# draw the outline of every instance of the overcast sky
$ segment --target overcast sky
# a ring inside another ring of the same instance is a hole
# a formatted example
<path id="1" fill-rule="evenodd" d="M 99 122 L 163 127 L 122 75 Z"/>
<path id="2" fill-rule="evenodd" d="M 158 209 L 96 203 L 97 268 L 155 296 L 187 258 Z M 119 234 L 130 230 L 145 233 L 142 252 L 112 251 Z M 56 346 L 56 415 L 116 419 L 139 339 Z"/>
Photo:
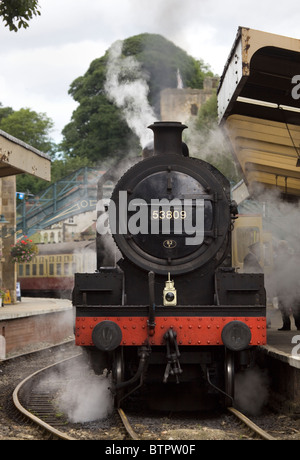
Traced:
<path id="1" fill-rule="evenodd" d="M 61 130 L 70 120 L 76 104 L 68 94 L 69 87 L 73 80 L 86 72 L 92 60 L 104 55 L 105 51 L 117 40 L 145 32 L 160 34 L 174 43 L 196 59 L 202 59 L 211 66 L 212 71 L 221 75 L 239 25 L 300 39 L 300 7 L 299 0 L 253 0 L 249 2 L 238 0 L 55 0 L 39 0 L 41 15 L 32 20 L 28 29 L 12 32 L 0 22 L 0 102 L 17 110 L 24 107 L 47 114 L 55 123 L 55 129 L 51 136 L 58 143 L 61 139 Z"/>

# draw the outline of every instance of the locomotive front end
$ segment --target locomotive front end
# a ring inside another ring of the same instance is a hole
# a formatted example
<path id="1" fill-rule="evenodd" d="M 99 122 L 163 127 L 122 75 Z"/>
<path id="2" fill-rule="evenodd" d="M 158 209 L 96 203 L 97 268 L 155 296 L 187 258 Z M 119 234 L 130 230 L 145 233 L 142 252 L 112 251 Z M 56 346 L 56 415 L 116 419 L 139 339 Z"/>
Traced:
<path id="1" fill-rule="evenodd" d="M 110 199 L 109 207 L 103 202 L 103 179 L 100 183 L 97 228 L 98 261 L 102 261 L 107 240 L 110 246 L 113 238 L 116 245 L 117 263 L 112 266 L 104 266 L 99 263 L 95 274 L 76 274 L 73 301 L 76 308 L 76 344 L 85 348 L 94 369 L 100 374 L 104 368 L 111 369 L 117 405 L 143 383 L 163 382 L 167 384 L 174 382 L 191 382 L 203 387 L 209 385 L 222 394 L 234 399 L 234 377 L 236 366 L 249 361 L 248 354 L 252 347 L 266 343 L 265 296 L 263 274 L 238 274 L 231 265 L 231 230 L 238 209 L 230 198 L 230 185 L 227 179 L 213 166 L 202 160 L 188 157 L 188 148 L 182 141 L 182 133 L 186 126 L 175 122 L 159 122 L 150 126 L 154 133 L 154 150 L 152 156 L 136 163 L 117 181 Z"/>

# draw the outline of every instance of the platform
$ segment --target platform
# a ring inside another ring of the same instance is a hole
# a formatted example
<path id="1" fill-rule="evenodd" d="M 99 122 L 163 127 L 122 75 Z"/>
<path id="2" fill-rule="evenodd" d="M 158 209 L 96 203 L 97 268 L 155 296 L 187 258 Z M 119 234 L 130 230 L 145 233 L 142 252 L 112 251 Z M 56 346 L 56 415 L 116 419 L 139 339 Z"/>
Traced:
<path id="1" fill-rule="evenodd" d="M 267 333 L 267 345 L 258 347 L 256 355 L 256 364 L 262 369 L 267 371 L 268 387 L 268 404 L 274 409 L 281 413 L 288 413 L 296 415 L 300 415 L 300 331 L 297 330 L 294 324 L 293 318 L 291 318 L 291 331 L 279 331 L 278 329 L 282 327 L 282 323 L 281 314 L 279 310 L 272 307 L 267 309 L 267 322 L 268 326 Z"/>
<path id="2" fill-rule="evenodd" d="M 42 298 L 36 298 L 22 297 L 21 301 L 14 304 L 3 305 L 0 309 L 0 360 L 2 360 L 23 352 L 49 345 L 54 345 L 62 342 L 69 338 L 74 337 L 74 318 L 73 307 L 71 301 L 66 299 Z"/>
<path id="3" fill-rule="evenodd" d="M 279 310 L 272 307 L 267 309 L 267 321 L 269 326 L 267 330 L 267 345 L 261 348 L 265 349 L 267 353 L 274 356 L 278 359 L 289 364 L 289 365 L 300 369 L 300 331 L 297 330 L 294 324 L 293 318 L 291 317 L 291 331 L 279 331 L 278 329 L 282 327 L 282 323 L 281 314 Z"/>
<path id="4" fill-rule="evenodd" d="M 0 321 L 11 319 L 21 318 L 23 317 L 43 314 L 53 312 L 65 311 L 73 308 L 70 300 L 66 299 L 45 298 L 23 297 L 21 301 L 14 304 L 8 304 L 0 307 Z"/>

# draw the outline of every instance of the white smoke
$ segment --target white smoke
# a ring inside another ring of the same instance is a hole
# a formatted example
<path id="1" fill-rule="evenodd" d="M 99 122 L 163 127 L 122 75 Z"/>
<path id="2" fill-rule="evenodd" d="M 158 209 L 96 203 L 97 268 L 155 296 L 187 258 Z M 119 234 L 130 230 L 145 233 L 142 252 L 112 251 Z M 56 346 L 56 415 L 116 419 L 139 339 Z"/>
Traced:
<path id="1" fill-rule="evenodd" d="M 73 253 L 75 257 L 75 259 L 77 255 L 82 261 L 83 271 L 86 273 L 94 273 L 96 269 L 96 256 L 95 249 L 96 251 L 95 245 L 89 244 L 91 245 L 81 246 L 76 246 L 74 251 Z M 77 272 L 77 268 L 75 265 L 73 268 L 72 266 L 73 272 L 73 274 Z"/>
<path id="2" fill-rule="evenodd" d="M 123 41 L 116 41 L 110 49 L 107 70 L 105 88 L 108 98 L 118 106 L 122 111 L 129 127 L 133 130 L 140 140 L 141 146 L 144 147 L 153 139 L 153 133 L 146 127 L 156 121 L 156 117 L 153 108 L 149 105 L 148 98 L 149 88 L 145 76 L 142 71 L 140 63 L 133 56 L 123 57 L 122 55 Z"/>
<path id="3" fill-rule="evenodd" d="M 59 399 L 58 406 L 68 417 L 71 422 L 78 423 L 82 423 L 89 422 L 106 418 L 113 411 L 113 401 L 111 393 L 108 387 L 110 386 L 109 380 L 104 376 L 98 376 L 92 373 L 87 372 L 84 377 L 74 380 L 70 380 L 65 387 Z"/>
<path id="4" fill-rule="evenodd" d="M 224 136 L 221 130 L 217 125 L 217 123 L 213 124 L 210 129 L 207 133 L 203 133 L 195 124 L 195 120 L 190 119 L 186 122 L 189 129 L 184 132 L 185 137 L 188 144 L 191 156 L 194 156 L 201 159 L 205 160 L 208 156 L 216 159 L 221 156 L 222 157 L 228 151 L 224 147 L 225 143 Z"/>
<path id="5" fill-rule="evenodd" d="M 265 371 L 257 368 L 250 368 L 241 373 L 237 374 L 235 381 L 235 403 L 239 409 L 251 415 L 258 415 L 268 400 L 269 390 L 268 386 L 269 384 L 269 380 Z"/>
<path id="6" fill-rule="evenodd" d="M 177 69 L 177 89 L 183 89 L 184 87 L 182 77 L 179 69 Z"/>
<path id="7" fill-rule="evenodd" d="M 113 400 L 111 392 L 109 388 L 111 385 L 110 376 L 104 373 L 101 375 L 96 375 L 92 370 L 87 363 L 81 359 L 64 362 L 63 367 L 54 369 L 43 378 L 39 383 L 38 390 L 43 393 L 56 393 L 56 398 L 55 405 L 57 410 L 63 412 L 68 418 L 68 420 L 74 423 L 82 423 L 105 419 L 113 412 Z"/>
<path id="8" fill-rule="evenodd" d="M 254 191 L 254 195 L 258 200 L 257 202 L 258 208 L 251 208 L 251 204 L 255 206 L 256 202 L 245 204 L 244 212 L 261 212 L 263 221 L 263 230 L 269 232 L 272 236 L 272 259 L 267 262 L 272 265 L 265 271 L 265 285 L 269 299 L 280 296 L 288 309 L 294 305 L 300 307 L 299 301 L 300 289 L 299 270 L 300 254 L 298 242 L 299 238 L 300 218 L 300 204 L 297 202 L 288 202 L 283 199 L 278 189 L 265 190 L 262 185 L 256 184 Z"/>

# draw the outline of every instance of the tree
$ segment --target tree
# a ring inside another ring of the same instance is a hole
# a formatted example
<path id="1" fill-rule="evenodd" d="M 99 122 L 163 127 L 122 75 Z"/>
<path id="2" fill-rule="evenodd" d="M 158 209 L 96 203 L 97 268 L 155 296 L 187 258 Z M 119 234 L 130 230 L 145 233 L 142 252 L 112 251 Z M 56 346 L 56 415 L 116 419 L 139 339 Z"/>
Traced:
<path id="1" fill-rule="evenodd" d="M 83 158 L 68 158 L 70 157 L 57 158 L 58 147 L 51 139 L 50 135 L 54 122 L 43 113 L 38 113 L 30 109 L 22 109 L 15 111 L 10 107 L 4 107 L 0 102 L 0 129 L 25 142 L 51 157 L 52 162 L 51 165 L 51 183 L 55 182 L 77 170 L 85 166 L 89 166 L 88 160 Z M 49 183 L 30 174 L 21 174 L 17 176 L 17 189 L 18 191 L 37 195 L 50 185 Z"/>
<path id="2" fill-rule="evenodd" d="M 10 30 L 17 32 L 21 28 L 26 29 L 29 25 L 27 21 L 31 20 L 35 14 L 36 16 L 41 14 L 38 8 L 38 0 L 2 0 L 0 3 L 0 15 L 5 23 L 5 26 L 8 26 Z"/>
<path id="3" fill-rule="evenodd" d="M 0 124 L 1 124 L 2 119 L 7 117 L 13 113 L 15 111 L 10 107 L 3 107 L 3 105 L 4 104 L 0 103 Z"/>
<path id="4" fill-rule="evenodd" d="M 87 76 L 87 80 L 78 80 L 73 84 L 74 92 L 74 99 L 80 103 L 79 107 L 75 110 L 72 116 L 72 120 L 63 130 L 64 139 L 61 146 L 63 151 L 67 156 L 85 158 L 90 162 L 91 166 L 97 163 L 101 160 L 111 157 L 120 157 L 125 150 L 129 150 L 131 143 L 137 150 L 138 142 L 136 138 L 120 115 L 120 111 L 102 94 L 98 94 L 95 86 L 95 94 L 88 97 L 84 91 L 90 92 L 94 85 L 90 81 L 90 76 Z M 82 97 L 77 95 L 82 92 L 85 94 Z"/>
<path id="5" fill-rule="evenodd" d="M 69 93 L 79 105 L 73 113 L 71 121 L 63 130 L 63 137 L 62 148 L 67 156 L 88 158 L 93 164 L 111 157 L 117 158 L 132 149 L 137 154 L 140 149 L 139 139 L 128 126 L 120 109 L 109 99 L 105 89 L 107 70 L 110 55 L 111 47 L 104 56 L 93 61 L 85 75 L 74 80 L 70 87 Z M 159 109 L 160 91 L 165 88 L 177 88 L 177 70 L 179 70 L 186 87 L 202 88 L 205 75 L 212 75 L 202 61 L 197 61 L 172 43 L 160 35 L 142 34 L 124 40 L 122 50 L 121 60 L 131 59 L 132 69 L 127 68 L 120 75 L 120 82 L 132 83 L 142 76 L 149 87 L 148 99 L 150 106 L 154 108 L 159 120 Z"/>
<path id="6" fill-rule="evenodd" d="M 34 147 L 44 153 L 48 154 L 53 160 L 58 147 L 51 141 L 50 134 L 54 122 L 43 113 L 38 113 L 27 108 L 23 108 L 15 112 L 11 107 L 3 107 L 0 103 L 0 129 L 13 136 Z M 17 176 L 17 190 L 34 194 L 38 193 L 38 191 L 48 186 L 48 183 L 43 180 L 27 174 L 22 174 Z"/>
<path id="7" fill-rule="evenodd" d="M 49 134 L 54 125 L 53 121 L 44 113 L 38 113 L 28 108 L 22 108 L 18 111 L 14 111 L 10 108 L 0 108 L 0 129 L 32 146 L 41 151 L 53 157 L 56 150 L 56 145 L 52 142 Z M 5 115 L 1 117 L 1 112 Z"/>
<path id="8" fill-rule="evenodd" d="M 125 40 L 123 46 L 123 56 L 133 56 L 141 63 L 144 74 L 148 76 L 149 92 L 149 101 L 152 106 L 156 108 L 157 113 L 159 113 L 160 91 L 166 88 L 176 88 L 178 83 L 177 78 L 177 71 L 179 70 L 185 87 L 194 88 L 203 88 L 203 84 L 205 76 L 213 76 L 213 74 L 202 60 L 196 60 L 171 42 L 160 35 L 144 33 L 136 36 L 131 37 Z"/>

